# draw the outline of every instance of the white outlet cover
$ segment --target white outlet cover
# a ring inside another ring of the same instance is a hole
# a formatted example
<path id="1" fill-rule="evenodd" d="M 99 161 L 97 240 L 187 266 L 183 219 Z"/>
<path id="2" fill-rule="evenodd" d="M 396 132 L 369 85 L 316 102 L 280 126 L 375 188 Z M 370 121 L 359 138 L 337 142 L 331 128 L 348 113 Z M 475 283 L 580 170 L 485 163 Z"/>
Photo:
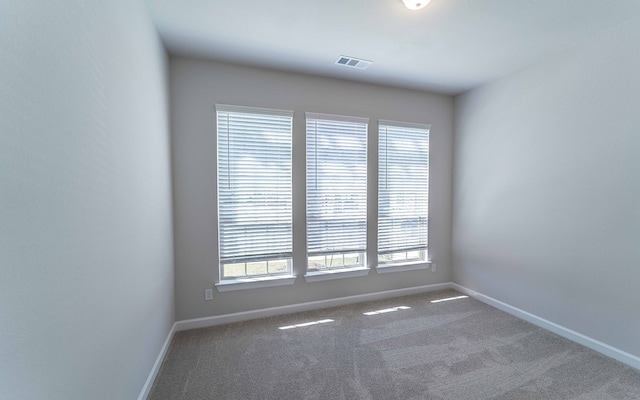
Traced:
<path id="1" fill-rule="evenodd" d="M 205 300 L 212 300 L 213 298 L 213 289 L 209 288 L 207 289 L 205 289 Z"/>

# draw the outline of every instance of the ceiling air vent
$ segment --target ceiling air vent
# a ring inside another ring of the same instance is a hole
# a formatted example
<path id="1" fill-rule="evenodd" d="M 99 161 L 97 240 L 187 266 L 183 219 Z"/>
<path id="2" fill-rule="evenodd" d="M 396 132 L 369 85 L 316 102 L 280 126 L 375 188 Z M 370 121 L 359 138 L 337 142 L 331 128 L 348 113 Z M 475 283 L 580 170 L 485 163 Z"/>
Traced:
<path id="1" fill-rule="evenodd" d="M 336 64 L 355 68 L 360 69 L 365 69 L 369 67 L 371 65 L 372 61 L 363 60 L 354 58 L 352 57 L 344 56 L 340 56 L 336 62 Z"/>

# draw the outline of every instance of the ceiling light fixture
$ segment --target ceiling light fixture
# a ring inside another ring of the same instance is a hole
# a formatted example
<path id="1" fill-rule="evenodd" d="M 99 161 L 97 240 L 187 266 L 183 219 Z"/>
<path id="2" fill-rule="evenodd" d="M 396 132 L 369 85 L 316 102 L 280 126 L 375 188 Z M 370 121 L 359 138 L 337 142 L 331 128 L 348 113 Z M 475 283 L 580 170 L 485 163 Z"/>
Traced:
<path id="1" fill-rule="evenodd" d="M 431 0 L 421 0 L 423 1 L 417 0 L 402 0 L 406 7 L 411 10 L 418 10 L 426 6 L 430 1 Z"/>

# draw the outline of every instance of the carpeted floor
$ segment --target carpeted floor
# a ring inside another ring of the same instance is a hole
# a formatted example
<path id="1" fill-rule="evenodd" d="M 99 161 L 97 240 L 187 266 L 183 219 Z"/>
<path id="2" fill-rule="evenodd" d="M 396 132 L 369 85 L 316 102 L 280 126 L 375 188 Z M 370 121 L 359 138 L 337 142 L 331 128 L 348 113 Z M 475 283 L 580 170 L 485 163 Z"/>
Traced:
<path id="1" fill-rule="evenodd" d="M 462 295 L 453 291 L 443 291 L 302 313 L 176 333 L 149 397 L 153 400 L 218 399 L 222 400 L 357 399 L 404 400 L 412 399 L 455 400 L 507 399 L 590 400 L 640 399 L 640 372 L 588 349 L 470 298 L 464 298 L 434 303 L 430 301 Z"/>

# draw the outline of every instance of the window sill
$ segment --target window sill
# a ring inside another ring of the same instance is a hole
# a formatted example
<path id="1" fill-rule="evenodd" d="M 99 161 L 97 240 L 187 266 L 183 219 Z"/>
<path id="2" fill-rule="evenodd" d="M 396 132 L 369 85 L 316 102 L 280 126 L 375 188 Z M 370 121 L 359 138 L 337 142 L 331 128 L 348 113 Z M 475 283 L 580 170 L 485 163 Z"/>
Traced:
<path id="1" fill-rule="evenodd" d="M 369 268 L 363 267 L 357 268 L 339 269 L 331 270 L 317 271 L 309 272 L 303 276 L 307 282 L 314 282 L 330 280 L 364 276 L 368 275 L 369 272 Z"/>
<path id="2" fill-rule="evenodd" d="M 422 262 L 411 263 L 401 264 L 381 264 L 376 267 L 376 272 L 382 274 L 387 273 L 408 271 L 421 270 L 428 270 L 432 264 L 430 261 L 426 262 L 422 261 Z"/>
<path id="3" fill-rule="evenodd" d="M 250 278 L 241 278 L 224 280 L 215 284 L 218 291 L 223 292 L 242 290 L 249 289 L 270 287 L 292 285 L 295 283 L 296 277 L 292 275 L 285 275 L 283 276 L 273 276 Z"/>

